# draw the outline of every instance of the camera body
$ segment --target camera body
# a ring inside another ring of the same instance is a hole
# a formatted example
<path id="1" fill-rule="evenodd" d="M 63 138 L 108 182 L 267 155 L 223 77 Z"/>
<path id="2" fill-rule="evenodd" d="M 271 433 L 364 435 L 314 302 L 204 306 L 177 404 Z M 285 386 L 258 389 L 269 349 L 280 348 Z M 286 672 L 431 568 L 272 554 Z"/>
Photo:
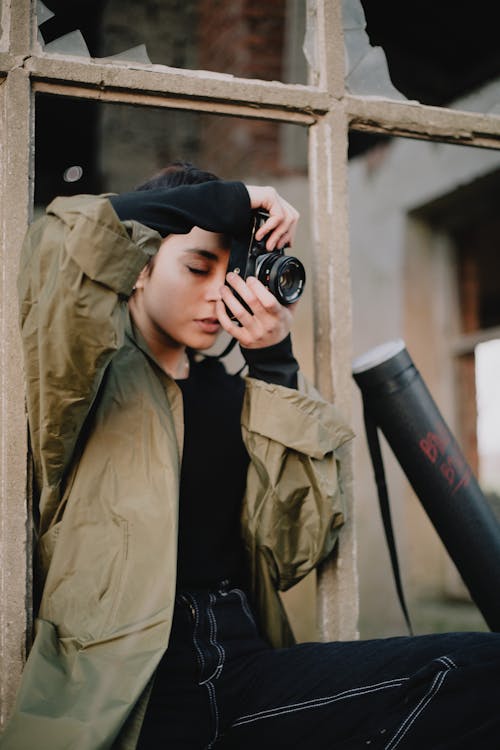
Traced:
<path id="1" fill-rule="evenodd" d="M 285 255 L 284 249 L 277 249 L 270 252 L 266 250 L 266 242 L 269 235 L 260 240 L 256 240 L 255 235 L 258 230 L 269 217 L 268 213 L 262 210 L 256 210 L 254 214 L 254 219 L 250 241 L 246 253 L 240 252 L 232 252 L 228 270 L 238 274 L 245 280 L 250 276 L 256 277 L 278 300 L 282 305 L 288 305 L 297 301 L 303 293 L 306 275 L 303 264 L 294 256 Z M 239 296 L 235 294 L 242 303 L 244 303 Z"/>

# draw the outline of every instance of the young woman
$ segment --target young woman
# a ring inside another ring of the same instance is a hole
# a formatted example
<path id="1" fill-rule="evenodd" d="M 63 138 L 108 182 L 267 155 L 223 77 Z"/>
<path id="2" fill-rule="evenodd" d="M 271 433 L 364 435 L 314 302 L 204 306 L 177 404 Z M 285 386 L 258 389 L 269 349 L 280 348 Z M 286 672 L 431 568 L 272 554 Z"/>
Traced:
<path id="1" fill-rule="evenodd" d="M 258 235 L 269 235 L 267 250 L 293 242 L 298 214 L 274 189 L 226 182 L 183 164 L 172 166 L 135 192 L 123 195 L 56 199 L 29 231 L 23 250 L 19 280 L 30 430 L 40 511 L 38 554 L 42 594 L 34 643 L 27 662 L 15 712 L 0 742 L 1 750 L 140 748 L 325 748 L 491 748 L 498 733 L 499 637 L 493 634 L 453 634 L 363 642 L 295 645 L 277 592 L 295 584 L 331 552 L 344 517 L 335 450 L 353 435 L 336 413 L 300 376 L 289 338 L 294 309 L 281 306 L 263 284 L 226 273 L 232 243 L 248 237 L 253 209 L 265 208 L 271 216 Z M 221 329 L 236 337 L 248 366 L 248 377 L 230 376 L 218 361 L 194 355 L 211 347 Z"/>

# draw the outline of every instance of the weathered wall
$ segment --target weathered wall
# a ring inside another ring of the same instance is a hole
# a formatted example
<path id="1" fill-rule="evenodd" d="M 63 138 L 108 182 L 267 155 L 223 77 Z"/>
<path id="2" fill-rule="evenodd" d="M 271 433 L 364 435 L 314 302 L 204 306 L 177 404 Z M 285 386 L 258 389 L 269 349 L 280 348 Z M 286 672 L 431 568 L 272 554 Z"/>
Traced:
<path id="1" fill-rule="evenodd" d="M 30 533 L 30 524 L 26 499 L 27 434 L 24 405 L 23 365 L 19 339 L 19 324 L 16 279 L 20 244 L 29 215 L 30 126 L 27 102 L 29 84 L 25 75 L 20 71 L 11 75 L 7 82 L 0 81 L 0 238 L 0 266 L 2 270 L 0 278 L 0 676 L 9 675 L 10 680 L 0 679 L 0 727 L 5 719 L 5 712 L 12 702 L 18 679 L 25 659 L 30 620 L 30 614 L 26 607 L 26 599 L 29 595 L 31 582 L 28 541 Z"/>
<path id="2" fill-rule="evenodd" d="M 450 343 L 458 328 L 454 259 L 450 236 L 443 228 L 438 229 L 425 218 L 426 207 L 481 177 L 500 168 L 498 152 L 441 144 L 397 139 L 365 156 L 353 160 L 350 165 L 350 223 L 353 300 L 353 354 L 358 355 L 386 340 L 403 338 L 426 383 L 451 429 L 457 429 L 454 395 L 454 379 L 450 353 Z M 390 498 L 403 575 L 415 621 L 420 629 L 432 630 L 434 626 L 484 627 L 483 618 L 472 609 L 464 615 L 457 609 L 457 618 L 437 623 L 432 612 L 425 612 L 425 601 L 463 591 L 448 556 L 389 448 L 384 447 Z M 364 434 L 359 390 L 353 385 L 354 423 L 358 438 L 355 443 L 354 470 L 356 519 L 360 581 L 361 634 L 366 636 L 405 633 L 405 628 L 397 600 L 384 535 L 379 517 L 378 500 Z M 498 84 L 482 94 L 494 101 L 500 90 Z M 465 203 L 460 210 L 474 211 L 473 205 Z"/>

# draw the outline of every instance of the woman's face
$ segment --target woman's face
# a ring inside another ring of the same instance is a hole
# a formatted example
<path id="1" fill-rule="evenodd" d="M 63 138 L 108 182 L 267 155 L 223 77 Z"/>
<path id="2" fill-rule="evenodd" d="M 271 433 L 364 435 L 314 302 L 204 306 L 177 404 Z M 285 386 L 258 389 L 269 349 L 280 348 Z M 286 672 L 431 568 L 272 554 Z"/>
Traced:
<path id="1" fill-rule="evenodd" d="M 136 284 L 136 291 L 131 300 L 131 308 L 134 319 L 147 341 L 164 346 L 186 346 L 199 350 L 210 349 L 221 329 L 216 313 L 216 300 L 220 298 L 219 289 L 224 283 L 229 257 L 227 242 L 222 235 L 194 227 L 188 234 L 168 236 L 162 243 L 150 267 L 146 267 L 141 273 Z"/>

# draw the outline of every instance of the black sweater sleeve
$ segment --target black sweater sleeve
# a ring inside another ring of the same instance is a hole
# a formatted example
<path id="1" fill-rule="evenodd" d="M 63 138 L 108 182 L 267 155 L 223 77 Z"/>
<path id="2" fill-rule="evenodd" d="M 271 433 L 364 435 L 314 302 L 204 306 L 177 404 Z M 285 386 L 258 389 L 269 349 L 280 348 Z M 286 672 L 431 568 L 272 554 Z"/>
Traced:
<path id="1" fill-rule="evenodd" d="M 249 376 L 274 384 L 296 389 L 299 366 L 293 354 L 291 338 L 289 334 L 284 340 L 277 344 L 265 348 L 247 349 L 240 347 L 243 356 L 249 368 Z"/>
<path id="2" fill-rule="evenodd" d="M 244 236 L 250 231 L 252 214 L 248 192 L 243 182 L 221 180 L 192 185 L 184 185 L 171 188 L 137 191 L 110 196 L 109 199 L 120 220 L 135 220 L 159 232 L 162 237 L 171 233 L 180 234 L 188 233 L 195 225 L 206 230 L 228 234 L 234 237 Z"/>

